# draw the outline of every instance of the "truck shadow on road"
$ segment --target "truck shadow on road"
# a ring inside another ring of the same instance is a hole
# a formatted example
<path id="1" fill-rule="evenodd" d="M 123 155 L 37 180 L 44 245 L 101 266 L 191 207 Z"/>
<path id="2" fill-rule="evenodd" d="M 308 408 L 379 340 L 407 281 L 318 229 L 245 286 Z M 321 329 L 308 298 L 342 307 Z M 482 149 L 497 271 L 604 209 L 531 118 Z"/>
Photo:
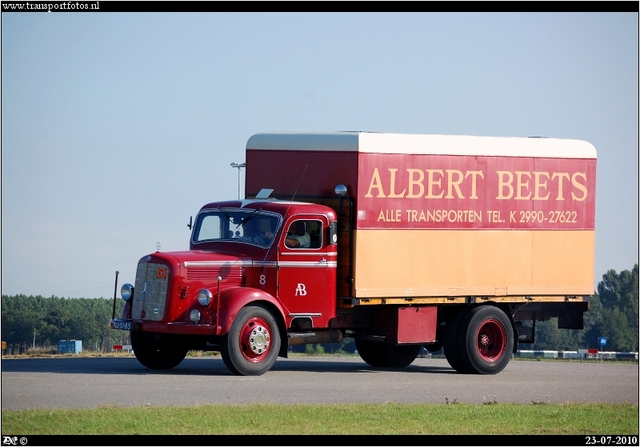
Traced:
<path id="1" fill-rule="evenodd" d="M 367 373 L 390 372 L 396 371 L 403 373 L 431 373 L 444 374 L 455 373 L 455 371 L 449 367 L 433 365 L 434 366 L 414 365 L 410 365 L 405 368 L 389 368 L 373 367 L 367 364 L 363 361 L 344 360 L 336 359 L 326 360 L 288 359 L 279 359 L 275 364 L 271 371 L 286 371 L 324 373 Z"/>
<path id="2" fill-rule="evenodd" d="M 79 357 L 77 358 L 39 358 L 17 359 L 2 359 L 1 367 L 2 373 L 22 372 L 27 373 L 49 373 L 72 374 L 137 375 L 152 374 L 156 375 L 215 376 L 233 376 L 220 357 L 212 357 L 200 358 L 188 357 L 178 366 L 169 370 L 153 370 L 145 367 L 132 357 L 118 357 L 114 358 L 96 357 Z M 457 374 L 454 370 L 447 366 L 429 365 L 411 365 L 405 368 L 377 368 L 360 361 L 344 360 L 334 358 L 325 360 L 295 358 L 297 359 L 279 359 L 269 373 L 286 372 L 343 373 L 371 373 L 388 372 L 440 374 Z"/>

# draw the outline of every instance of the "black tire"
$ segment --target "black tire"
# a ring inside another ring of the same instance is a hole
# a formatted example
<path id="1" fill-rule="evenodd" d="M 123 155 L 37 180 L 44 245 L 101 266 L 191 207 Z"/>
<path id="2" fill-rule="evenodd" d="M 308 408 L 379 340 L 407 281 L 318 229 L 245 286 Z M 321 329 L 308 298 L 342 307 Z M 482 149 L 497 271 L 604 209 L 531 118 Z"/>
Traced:
<path id="1" fill-rule="evenodd" d="M 378 342 L 374 342 L 370 340 L 362 339 L 355 339 L 355 343 L 356 349 L 363 361 L 372 366 L 377 367 L 381 367 L 386 366 L 382 358 L 381 346 L 383 343 Z"/>
<path id="2" fill-rule="evenodd" d="M 467 372 L 475 374 L 496 374 L 503 370 L 509 363 L 513 347 L 514 339 L 513 327 L 509 318 L 501 309 L 492 305 L 482 305 L 467 309 L 461 316 L 459 329 L 457 335 L 458 351 L 463 368 Z"/>
<path id="3" fill-rule="evenodd" d="M 461 359 L 457 334 L 458 334 L 461 318 L 465 311 L 461 311 L 449 319 L 446 324 L 443 336 L 443 348 L 446 359 L 452 368 L 458 372 L 464 373 L 468 372 Z"/>
<path id="4" fill-rule="evenodd" d="M 270 311 L 260 305 L 251 305 L 240 309 L 233 322 L 229 333 L 221 337 L 220 349 L 223 360 L 228 369 L 235 374 L 244 376 L 251 375 L 262 375 L 271 369 L 277 359 L 281 344 L 281 337 L 276 320 Z"/>
<path id="5" fill-rule="evenodd" d="M 422 345 L 393 345 L 386 342 L 384 345 L 382 358 L 385 366 L 395 368 L 403 368 L 409 366 L 416 358 L 422 349 Z"/>
<path id="6" fill-rule="evenodd" d="M 414 361 L 421 349 L 421 345 L 414 345 L 404 346 L 381 342 L 377 342 L 363 339 L 356 339 L 355 342 L 357 351 L 363 361 L 372 366 L 377 367 L 403 368 L 410 365 Z"/>
<path id="7" fill-rule="evenodd" d="M 138 331 L 131 331 L 131 338 L 132 348 L 137 359 L 144 366 L 151 369 L 172 369 L 183 361 L 189 349 L 185 343 L 181 343 L 180 337 L 167 334 L 149 333 Z"/>

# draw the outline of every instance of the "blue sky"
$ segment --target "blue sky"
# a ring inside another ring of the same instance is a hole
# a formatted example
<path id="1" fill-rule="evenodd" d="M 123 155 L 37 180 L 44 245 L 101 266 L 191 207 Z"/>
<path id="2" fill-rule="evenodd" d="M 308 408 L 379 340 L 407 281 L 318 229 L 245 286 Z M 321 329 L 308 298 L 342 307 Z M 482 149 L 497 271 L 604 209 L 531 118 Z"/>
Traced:
<path id="1" fill-rule="evenodd" d="M 193 13 L 48 13 L 2 14 L 2 293 L 70 297 L 112 297 L 115 270 L 120 270 L 120 282 L 133 282 L 137 260 L 161 243 L 163 251 L 188 249 L 188 220 L 206 202 L 237 197 L 238 172 L 229 163 L 244 161 L 244 147 L 249 136 L 263 131 L 359 131 L 568 138 L 588 141 L 598 149 L 595 284 L 607 270 L 630 270 L 638 260 L 638 13 Z"/>

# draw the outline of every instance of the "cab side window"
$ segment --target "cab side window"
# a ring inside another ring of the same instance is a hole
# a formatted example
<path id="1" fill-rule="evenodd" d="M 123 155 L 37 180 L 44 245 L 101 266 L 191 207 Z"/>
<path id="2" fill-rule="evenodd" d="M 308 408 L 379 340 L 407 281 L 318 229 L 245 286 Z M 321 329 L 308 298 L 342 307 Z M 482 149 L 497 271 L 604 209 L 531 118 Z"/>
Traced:
<path id="1" fill-rule="evenodd" d="M 323 227 L 321 221 L 309 221 L 307 226 L 310 236 L 311 241 L 310 244 L 310 248 L 321 248 L 323 244 Z"/>
<path id="2" fill-rule="evenodd" d="M 285 241 L 285 245 L 290 248 L 320 248 L 322 245 L 322 224 L 320 221 L 310 220 L 295 220 L 290 226 L 287 233 Z"/>

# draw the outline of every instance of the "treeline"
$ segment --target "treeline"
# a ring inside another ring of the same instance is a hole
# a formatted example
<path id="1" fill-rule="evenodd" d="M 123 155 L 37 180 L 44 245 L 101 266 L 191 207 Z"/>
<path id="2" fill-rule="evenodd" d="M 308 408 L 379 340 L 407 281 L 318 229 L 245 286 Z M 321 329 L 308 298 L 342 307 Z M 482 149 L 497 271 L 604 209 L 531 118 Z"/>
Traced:
<path id="1" fill-rule="evenodd" d="M 108 325 L 113 311 L 113 299 L 66 298 L 18 295 L 14 296 L 3 295 L 1 302 L 1 337 L 7 344 L 6 354 L 20 354 L 34 348 L 55 351 L 59 340 L 82 340 L 84 351 L 110 351 L 115 344 L 129 344 L 129 332 L 111 329 Z M 638 352 L 638 263 L 631 271 L 625 270 L 618 274 L 613 270 L 608 271 L 598 285 L 597 292 L 591 299 L 591 310 L 584 315 L 584 330 L 571 330 L 557 329 L 557 318 L 544 322 L 536 322 L 535 344 L 521 344 L 521 349 L 548 350 L 575 350 L 585 348 L 600 348 L 599 339 L 604 336 L 607 340 L 605 351 Z M 346 339 L 341 343 L 303 346 L 298 347 L 300 351 L 309 353 L 332 352 L 353 352 L 355 348 L 352 339 Z M 124 302 L 120 298 L 116 302 L 116 316 L 119 316 Z"/>
<path id="2" fill-rule="evenodd" d="M 111 351 L 114 344 L 129 344 L 129 332 L 110 329 L 109 324 L 113 310 L 113 299 L 66 298 L 18 295 L 14 296 L 1 295 L 1 338 L 7 345 L 6 354 L 22 354 L 34 349 L 38 351 L 56 351 L 60 340 L 81 340 L 83 351 Z M 116 316 L 119 317 L 124 303 L 120 298 L 116 303 Z"/>

